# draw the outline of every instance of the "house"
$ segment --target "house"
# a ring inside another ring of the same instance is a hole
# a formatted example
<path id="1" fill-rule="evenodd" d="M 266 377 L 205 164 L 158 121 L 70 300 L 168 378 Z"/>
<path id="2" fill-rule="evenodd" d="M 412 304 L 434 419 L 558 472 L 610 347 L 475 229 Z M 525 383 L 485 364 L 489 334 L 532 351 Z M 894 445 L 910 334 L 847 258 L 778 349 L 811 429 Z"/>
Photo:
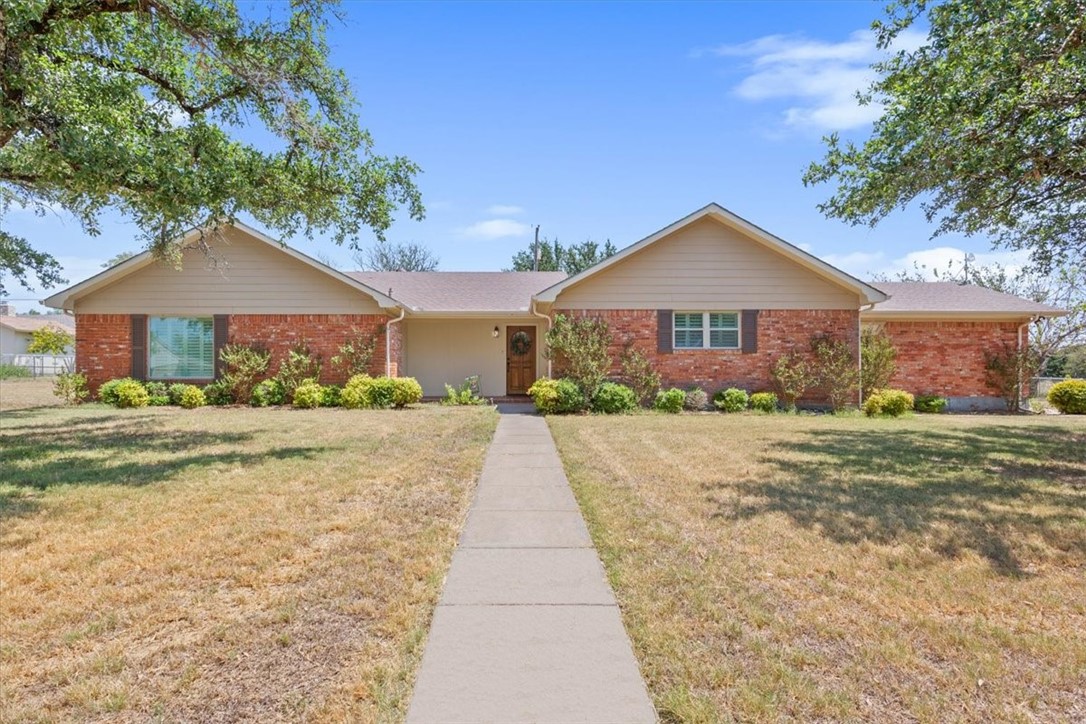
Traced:
<path id="1" fill-rule="evenodd" d="M 522 395 L 536 378 L 552 372 L 541 342 L 555 314 L 602 317 L 611 326 L 615 359 L 627 348 L 639 348 L 650 358 L 666 385 L 699 385 L 711 392 L 725 386 L 770 389 L 772 365 L 781 354 L 808 347 L 814 335 L 832 335 L 857 349 L 862 324 L 881 325 L 899 348 L 899 372 L 894 384 L 914 392 L 945 395 L 958 410 L 1003 405 L 984 378 L 985 351 L 1025 344 L 1024 329 L 1033 318 L 1063 314 L 1054 308 L 986 290 L 943 284 L 870 284 L 851 276 L 712 203 L 575 276 L 537 272 L 339 272 L 238 222 L 208 234 L 196 230 L 183 239 L 183 267 L 178 271 L 142 253 L 45 300 L 45 304 L 75 313 L 77 367 L 86 372 L 93 386 L 125 374 L 150 379 L 208 381 L 221 373 L 215 350 L 228 342 L 263 345 L 277 358 L 301 342 L 327 361 L 352 334 L 376 340 L 371 373 L 416 376 L 429 396 L 470 375 L 478 375 L 483 396 Z M 324 382 L 342 382 L 344 374 L 325 365 Z M 197 249 L 201 237 L 210 252 Z"/>
<path id="2" fill-rule="evenodd" d="M 16 316 L 9 305 L 2 305 L 0 312 L 0 355 L 22 355 L 26 354 L 34 332 L 44 327 L 51 326 L 57 327 L 69 333 L 75 333 L 75 321 L 73 317 L 67 314 L 33 315 Z"/>

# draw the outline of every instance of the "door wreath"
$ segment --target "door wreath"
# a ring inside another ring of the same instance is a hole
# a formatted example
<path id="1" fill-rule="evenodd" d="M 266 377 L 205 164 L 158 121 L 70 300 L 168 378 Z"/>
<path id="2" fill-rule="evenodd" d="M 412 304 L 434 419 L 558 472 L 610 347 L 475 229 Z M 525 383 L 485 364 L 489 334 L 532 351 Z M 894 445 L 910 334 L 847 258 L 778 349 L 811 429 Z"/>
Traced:
<path id="1" fill-rule="evenodd" d="M 532 343 L 531 337 L 525 331 L 518 331 L 511 336 L 510 345 L 511 350 L 515 355 L 520 356 L 526 355 L 531 349 Z"/>

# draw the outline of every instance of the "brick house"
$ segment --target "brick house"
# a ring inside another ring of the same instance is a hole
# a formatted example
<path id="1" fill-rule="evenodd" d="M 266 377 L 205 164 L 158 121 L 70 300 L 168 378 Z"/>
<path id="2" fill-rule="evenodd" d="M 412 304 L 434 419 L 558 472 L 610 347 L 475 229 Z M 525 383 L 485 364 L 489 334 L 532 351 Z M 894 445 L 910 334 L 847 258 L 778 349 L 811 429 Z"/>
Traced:
<path id="1" fill-rule="evenodd" d="M 826 334 L 845 341 L 857 352 L 862 324 L 881 325 L 899 350 L 896 385 L 915 393 L 947 395 L 954 409 L 984 409 L 1003 405 L 984 379 L 985 351 L 1024 345 L 1026 326 L 1036 318 L 1064 314 L 1061 310 L 980 288 L 938 283 L 871 285 L 851 276 L 712 203 L 575 276 L 546 272 L 339 272 L 238 222 L 208 234 L 196 231 L 181 240 L 183 263 L 178 270 L 142 253 L 45 300 L 46 305 L 73 312 L 76 319 L 76 364 L 95 386 L 108 379 L 129 375 L 147 379 L 209 381 L 219 375 L 217 349 L 228 342 L 260 345 L 273 351 L 273 362 L 298 342 L 328 360 L 348 338 L 360 334 L 376 339 L 371 373 L 416 376 L 427 395 L 442 395 L 445 385 L 478 374 L 484 396 L 522 395 L 535 378 L 551 373 L 541 339 L 556 314 L 603 317 L 611 327 L 615 359 L 629 346 L 648 354 L 666 385 L 698 385 L 710 392 L 731 385 L 753 390 L 771 389 L 771 366 L 781 354 L 808 347 L 813 336 Z M 325 382 L 343 381 L 325 364 Z"/>

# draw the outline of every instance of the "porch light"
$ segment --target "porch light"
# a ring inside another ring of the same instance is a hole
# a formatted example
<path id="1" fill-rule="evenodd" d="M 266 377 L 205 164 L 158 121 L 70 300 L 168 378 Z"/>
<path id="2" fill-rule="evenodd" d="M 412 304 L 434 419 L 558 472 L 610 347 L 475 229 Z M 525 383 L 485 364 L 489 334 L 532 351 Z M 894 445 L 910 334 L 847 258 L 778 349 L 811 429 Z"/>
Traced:
<path id="1" fill-rule="evenodd" d="M 498 326 L 496 324 L 492 331 L 492 337 L 494 338 L 498 338 L 500 334 L 500 330 Z"/>

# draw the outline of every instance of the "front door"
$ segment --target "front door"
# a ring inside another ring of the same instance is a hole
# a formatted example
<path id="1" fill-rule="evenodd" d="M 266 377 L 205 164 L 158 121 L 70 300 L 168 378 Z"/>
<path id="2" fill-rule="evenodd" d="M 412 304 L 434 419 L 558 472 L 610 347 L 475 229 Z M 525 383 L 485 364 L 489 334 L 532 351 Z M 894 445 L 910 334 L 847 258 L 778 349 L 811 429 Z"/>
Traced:
<path id="1" fill-rule="evenodd" d="M 507 340 L 506 346 L 507 358 L 507 380 L 506 389 L 508 395 L 525 394 L 536 378 L 536 326 L 508 326 L 506 334 Z"/>

